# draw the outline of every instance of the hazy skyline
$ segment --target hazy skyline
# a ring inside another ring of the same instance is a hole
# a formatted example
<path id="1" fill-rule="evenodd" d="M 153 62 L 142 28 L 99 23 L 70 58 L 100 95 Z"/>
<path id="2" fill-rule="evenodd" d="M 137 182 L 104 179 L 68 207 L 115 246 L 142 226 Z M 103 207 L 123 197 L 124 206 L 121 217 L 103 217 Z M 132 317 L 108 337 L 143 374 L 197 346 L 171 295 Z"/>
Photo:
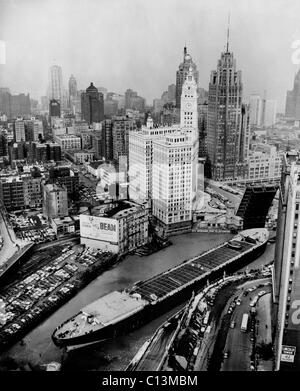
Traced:
<path id="1" fill-rule="evenodd" d="M 70 75 L 74 73 L 79 89 L 86 89 L 91 81 L 112 91 L 123 94 L 128 87 L 134 89 L 150 103 L 161 95 L 168 85 L 176 82 L 176 71 L 183 57 L 183 48 L 185 43 L 199 70 L 199 86 L 207 89 L 211 70 L 216 69 L 217 62 L 225 46 L 228 14 L 231 13 L 230 40 L 229 50 L 233 51 L 237 64 L 237 69 L 241 70 L 245 95 L 267 91 L 267 98 L 278 99 L 278 111 L 284 110 L 286 91 L 292 88 L 294 76 L 300 66 L 292 62 L 292 44 L 300 39 L 299 17 L 300 13 L 300 2 L 287 0 L 95 0 L 0 0 L 0 39 L 6 43 L 6 65 L 0 65 L 0 87 L 9 87 L 12 93 L 29 92 L 32 98 L 38 99 L 47 92 L 49 66 L 56 64 L 62 67 L 64 86 L 67 87 Z"/>

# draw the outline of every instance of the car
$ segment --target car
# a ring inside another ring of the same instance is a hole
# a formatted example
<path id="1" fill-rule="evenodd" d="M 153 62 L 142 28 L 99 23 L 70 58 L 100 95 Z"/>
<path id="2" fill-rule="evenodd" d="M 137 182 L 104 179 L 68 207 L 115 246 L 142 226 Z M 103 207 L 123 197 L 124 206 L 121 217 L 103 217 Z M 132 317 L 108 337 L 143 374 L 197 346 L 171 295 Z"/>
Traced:
<path id="1" fill-rule="evenodd" d="M 237 300 L 236 302 L 236 306 L 237 304 L 238 306 L 241 304 L 241 300 Z"/>
<path id="2" fill-rule="evenodd" d="M 227 350 L 228 351 L 224 351 L 223 356 L 224 359 L 227 359 L 229 356 L 229 351 Z"/>
<path id="3" fill-rule="evenodd" d="M 231 327 L 233 329 L 235 326 L 235 321 L 232 321 L 230 325 L 230 329 Z"/>

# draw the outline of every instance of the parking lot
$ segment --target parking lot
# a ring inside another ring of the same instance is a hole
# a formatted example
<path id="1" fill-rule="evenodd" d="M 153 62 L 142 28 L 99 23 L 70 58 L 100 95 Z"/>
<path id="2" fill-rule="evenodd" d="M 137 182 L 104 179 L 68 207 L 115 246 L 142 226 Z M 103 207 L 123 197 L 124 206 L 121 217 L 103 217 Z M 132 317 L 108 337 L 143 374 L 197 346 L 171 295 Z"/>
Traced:
<path id="1" fill-rule="evenodd" d="M 17 238 L 25 241 L 37 243 L 42 243 L 47 241 L 51 241 L 56 239 L 56 235 L 54 231 L 50 226 L 45 216 L 42 215 L 42 213 L 30 214 L 24 212 L 18 214 L 12 213 L 8 214 L 8 219 L 16 234 Z"/>
<path id="2" fill-rule="evenodd" d="M 8 336 L 11 336 L 25 327 L 46 310 L 50 308 L 55 303 L 70 293 L 75 288 L 76 282 L 72 277 L 76 277 L 83 273 L 101 258 L 107 257 L 108 253 L 99 250 L 87 249 L 79 245 L 74 246 L 66 245 L 61 248 L 60 255 L 55 257 L 52 261 L 43 266 L 33 273 L 30 273 L 21 280 L 11 284 L 8 288 L 2 288 L 0 291 L 0 343 L 4 341 Z"/>

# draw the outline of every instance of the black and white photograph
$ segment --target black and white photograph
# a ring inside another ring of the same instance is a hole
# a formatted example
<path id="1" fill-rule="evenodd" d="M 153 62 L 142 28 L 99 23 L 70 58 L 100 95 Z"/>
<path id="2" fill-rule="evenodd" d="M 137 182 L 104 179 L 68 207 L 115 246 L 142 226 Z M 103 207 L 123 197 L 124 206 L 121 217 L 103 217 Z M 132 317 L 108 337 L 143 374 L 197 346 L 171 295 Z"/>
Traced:
<path id="1" fill-rule="evenodd" d="M 19 372 L 29 372 L 42 378 L 50 371 L 65 379 L 82 373 L 97 376 L 99 388 L 121 389 L 178 386 L 199 389 L 205 371 L 212 376 L 217 372 L 300 372 L 300 1 L 293 0 L 0 0 L 0 376 L 17 377 Z"/>

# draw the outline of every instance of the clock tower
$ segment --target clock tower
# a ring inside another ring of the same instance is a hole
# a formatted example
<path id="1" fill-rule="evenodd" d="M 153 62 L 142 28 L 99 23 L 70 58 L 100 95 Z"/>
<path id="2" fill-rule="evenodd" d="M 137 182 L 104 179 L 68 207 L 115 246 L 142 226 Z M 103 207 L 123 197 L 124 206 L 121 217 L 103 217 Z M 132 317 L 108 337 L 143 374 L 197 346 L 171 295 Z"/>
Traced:
<path id="1" fill-rule="evenodd" d="M 197 84 L 194 78 L 192 68 L 190 67 L 185 80 L 182 87 L 181 101 L 180 122 L 181 128 L 191 133 L 195 132 L 195 135 L 198 139 L 198 123 L 197 100 Z"/>

